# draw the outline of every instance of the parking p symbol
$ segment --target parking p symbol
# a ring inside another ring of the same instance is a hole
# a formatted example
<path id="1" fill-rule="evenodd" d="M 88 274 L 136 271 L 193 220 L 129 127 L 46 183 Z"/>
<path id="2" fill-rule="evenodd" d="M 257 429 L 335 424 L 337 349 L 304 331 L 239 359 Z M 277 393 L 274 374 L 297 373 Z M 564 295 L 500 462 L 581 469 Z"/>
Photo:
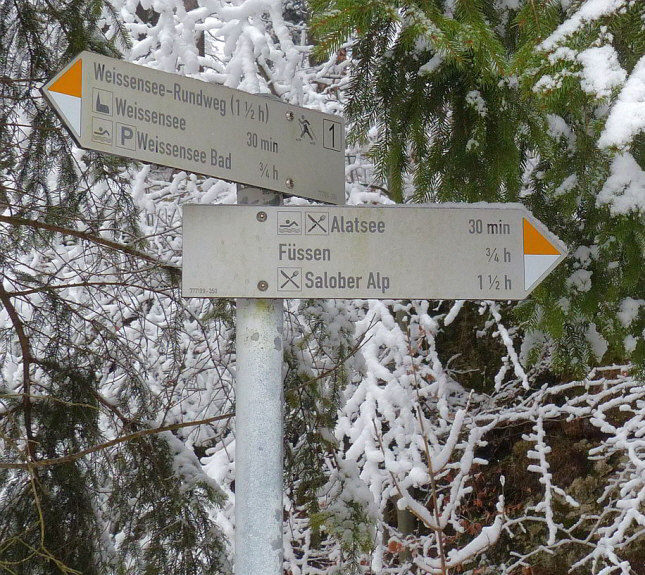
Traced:
<path id="1" fill-rule="evenodd" d="M 116 145 L 119 147 L 135 151 L 136 149 L 136 129 L 134 126 L 118 123 L 117 124 L 117 132 Z"/>

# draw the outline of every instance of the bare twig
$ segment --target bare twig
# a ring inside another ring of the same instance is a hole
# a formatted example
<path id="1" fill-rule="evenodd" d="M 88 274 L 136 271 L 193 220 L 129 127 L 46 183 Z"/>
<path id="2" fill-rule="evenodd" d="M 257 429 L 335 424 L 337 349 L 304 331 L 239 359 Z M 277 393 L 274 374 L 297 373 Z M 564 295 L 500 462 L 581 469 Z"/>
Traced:
<path id="1" fill-rule="evenodd" d="M 416 364 L 414 360 L 410 334 L 408 325 L 407 336 L 412 368 L 413 377 L 416 384 L 417 396 L 417 404 L 415 407 L 420 426 L 428 468 L 431 488 L 431 493 L 435 517 L 435 521 L 439 530 L 437 537 L 438 548 L 441 564 L 441 569 L 442 575 L 447 575 L 446 559 L 443 538 L 443 532 L 440 528 L 439 506 L 438 504 L 437 489 L 428 440 L 426 432 L 420 407 L 420 403 L 421 399 L 418 392 L 419 388 L 418 382 L 419 378 Z"/>
<path id="2" fill-rule="evenodd" d="M 409 511 L 428 528 L 437 534 L 437 538 L 440 538 L 441 532 L 438 521 L 436 527 L 430 524 L 415 510 L 408 506 Z M 393 472 L 389 470 L 390 476 L 395 486 L 400 497 L 404 499 L 403 489 L 402 489 L 398 480 Z M 382 452 L 385 456 L 385 448 L 383 444 L 382 437 L 376 426 L 375 420 L 371 420 L 375 431 L 375 434 Z"/>

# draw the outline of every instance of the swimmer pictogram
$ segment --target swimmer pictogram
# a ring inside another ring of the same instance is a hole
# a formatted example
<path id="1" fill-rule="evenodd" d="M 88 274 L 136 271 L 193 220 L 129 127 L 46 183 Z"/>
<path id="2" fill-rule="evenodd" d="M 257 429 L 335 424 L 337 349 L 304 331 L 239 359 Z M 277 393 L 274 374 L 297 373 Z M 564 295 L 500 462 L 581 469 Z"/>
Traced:
<path id="1" fill-rule="evenodd" d="M 299 212 L 287 212 L 279 211 L 277 222 L 278 227 L 277 232 L 280 235 L 298 235 L 302 234 L 302 227 L 301 218 L 302 214 Z"/>
<path id="2" fill-rule="evenodd" d="M 94 116 L 93 121 L 92 140 L 96 142 L 108 145 L 112 145 L 113 139 L 112 133 L 113 127 L 111 121 L 95 117 Z"/>

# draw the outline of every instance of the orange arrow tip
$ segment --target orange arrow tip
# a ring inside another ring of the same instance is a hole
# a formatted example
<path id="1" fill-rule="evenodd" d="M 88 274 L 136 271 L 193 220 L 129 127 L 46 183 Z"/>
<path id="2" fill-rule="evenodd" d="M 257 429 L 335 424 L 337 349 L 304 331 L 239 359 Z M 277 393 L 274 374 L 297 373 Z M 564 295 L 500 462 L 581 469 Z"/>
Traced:
<path id="1" fill-rule="evenodd" d="M 523 219 L 524 255 L 561 255 L 561 252 L 534 227 L 527 219 Z"/>
<path id="2" fill-rule="evenodd" d="M 61 93 L 80 98 L 82 97 L 82 59 L 79 59 L 62 75 L 49 87 L 49 91 Z"/>

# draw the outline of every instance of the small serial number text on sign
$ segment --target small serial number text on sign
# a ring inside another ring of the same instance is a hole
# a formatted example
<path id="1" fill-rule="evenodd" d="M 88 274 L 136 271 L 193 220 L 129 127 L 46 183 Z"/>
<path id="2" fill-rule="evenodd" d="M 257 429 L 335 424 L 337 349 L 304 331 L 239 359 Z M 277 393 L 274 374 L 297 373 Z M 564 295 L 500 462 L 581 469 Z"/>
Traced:
<path id="1" fill-rule="evenodd" d="M 215 288 L 190 287 L 189 290 L 190 294 L 197 295 L 210 295 L 217 294 L 218 292 L 219 291 Z"/>

